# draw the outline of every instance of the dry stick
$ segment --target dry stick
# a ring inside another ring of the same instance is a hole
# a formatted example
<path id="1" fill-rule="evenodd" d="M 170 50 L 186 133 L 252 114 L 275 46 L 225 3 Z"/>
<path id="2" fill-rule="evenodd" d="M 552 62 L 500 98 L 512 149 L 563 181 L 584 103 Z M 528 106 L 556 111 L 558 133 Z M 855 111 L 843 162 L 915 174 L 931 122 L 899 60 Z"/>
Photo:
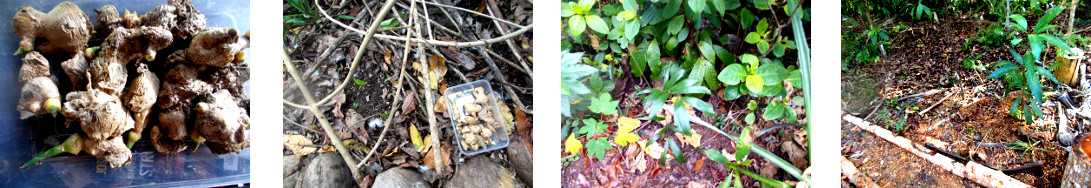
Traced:
<path id="1" fill-rule="evenodd" d="M 393 0 L 388 0 L 380 10 L 367 31 L 363 31 L 344 24 L 331 17 L 322 9 L 317 0 L 315 0 L 315 5 L 323 15 L 330 21 L 346 29 L 356 32 L 365 34 L 364 39 L 358 50 L 354 59 L 350 66 L 350 69 L 347 75 L 353 75 L 366 47 L 368 42 L 374 37 L 387 39 L 400 40 L 410 42 L 427 43 L 431 45 L 465 47 L 476 46 L 494 43 L 519 35 L 533 28 L 533 24 L 527 26 L 518 31 L 509 34 L 501 37 L 490 39 L 471 42 L 454 42 L 427 40 L 416 38 L 411 38 L 408 35 L 403 37 L 384 35 L 375 33 L 380 25 L 379 21 L 389 12 L 395 1 Z M 338 93 L 342 91 L 349 83 L 349 79 L 345 79 L 334 91 L 317 103 L 319 106 L 328 102 Z"/>
<path id="2" fill-rule="evenodd" d="M 333 130 L 330 124 L 326 118 L 323 112 L 319 110 L 313 97 L 300 76 L 299 72 L 291 61 L 286 51 L 283 53 L 285 66 L 301 91 L 303 96 L 309 105 L 308 109 L 318 120 L 327 135 L 331 140 L 338 152 L 349 166 L 356 166 L 356 161 L 351 156 L 337 135 Z M 358 177 L 358 171 L 352 170 L 353 177 Z"/>
<path id="3" fill-rule="evenodd" d="M 440 146 L 439 141 L 439 135 L 441 135 L 437 128 L 436 123 L 434 106 L 435 102 L 432 96 L 431 79 L 423 79 L 424 84 L 422 86 L 425 91 L 424 95 L 426 100 L 426 106 L 427 116 L 431 134 L 436 135 L 432 137 L 433 146 Z M 431 152 L 433 152 L 433 164 L 438 175 L 439 174 L 443 174 L 443 162 L 440 157 L 442 155 L 440 149 L 442 147 L 433 147 Z M 423 66 L 427 56 L 424 49 L 424 45 L 421 43 L 417 43 L 418 49 L 418 60 L 422 60 L 422 67 L 419 71 L 423 77 L 428 77 L 430 71 L 432 70 L 428 68 L 423 68 L 429 66 Z M 420 38 L 424 38 L 421 31 L 421 24 L 416 22 L 420 16 L 411 17 L 411 21 L 416 24 L 416 32 L 412 32 Z M 411 15 L 416 15 L 416 3 L 410 1 L 411 7 Z M 431 33 L 430 27 L 429 26 L 429 35 L 433 40 L 435 35 Z M 408 45 L 406 49 L 409 49 Z"/>
<path id="4" fill-rule="evenodd" d="M 919 115 L 923 115 L 935 107 L 941 104 L 947 99 L 955 93 L 953 92 L 952 92 L 941 99 L 941 100 L 934 104 L 922 111 L 917 114 Z"/>
<path id="5" fill-rule="evenodd" d="M 489 55 L 485 52 L 484 48 L 477 48 L 482 57 L 484 57 L 485 61 L 489 66 L 491 70 L 495 72 L 494 76 L 502 83 L 507 83 L 507 81 L 503 74 L 503 72 L 496 66 L 494 62 Z M 503 88 L 508 91 L 513 100 L 518 108 L 527 114 L 533 115 L 532 111 L 524 106 L 519 98 L 517 93 L 512 90 L 510 86 L 504 85 Z"/>
<path id="6" fill-rule="evenodd" d="M 487 50 L 488 53 L 495 57 L 497 58 L 495 59 L 502 61 L 506 63 L 515 69 L 527 74 L 528 76 L 532 76 L 533 75 L 530 71 L 526 70 L 525 70 L 521 67 L 513 62 L 492 51 L 493 50 Z M 519 59 L 522 60 L 522 58 Z"/>
<path id="7" fill-rule="evenodd" d="M 881 127 L 875 126 L 870 123 L 852 115 L 845 114 L 842 119 L 887 141 L 938 166 L 943 169 L 947 170 L 960 177 L 966 178 L 986 187 L 1029 187 L 1028 185 L 1002 173 L 1002 172 L 991 169 L 975 162 L 962 163 L 958 163 L 951 159 L 938 153 L 932 154 L 926 151 L 917 148 L 909 139 L 898 136 L 894 136 L 892 132 Z"/>
<path id="8" fill-rule="evenodd" d="M 931 89 L 931 90 L 907 96 L 896 99 L 896 101 L 901 101 L 909 98 L 916 97 L 929 96 L 931 95 L 942 91 L 942 89 Z"/>
<path id="9" fill-rule="evenodd" d="M 531 70 L 527 65 L 523 57 L 520 52 L 521 52 L 512 39 L 505 40 L 507 45 L 512 52 L 512 53 L 520 62 L 524 69 Z M 497 16 L 495 15 L 500 15 L 499 9 L 495 0 L 487 0 L 488 4 L 486 8 L 490 15 Z M 493 20 L 493 23 L 499 27 L 500 32 L 501 36 L 507 34 L 509 28 L 505 25 L 500 24 L 497 20 Z"/>
<path id="10" fill-rule="evenodd" d="M 858 170 L 854 164 L 842 155 L 841 166 L 841 172 L 842 176 L 847 177 L 851 183 L 859 187 L 872 188 L 880 188 L 877 184 Z"/>
<path id="11" fill-rule="evenodd" d="M 406 40 L 419 43 L 425 43 L 431 45 L 442 46 L 469 47 L 478 46 L 500 42 L 509 38 L 515 37 L 533 29 L 533 24 L 525 26 L 516 26 L 521 28 L 521 29 L 503 36 L 491 39 L 468 42 L 454 42 L 444 41 L 428 40 L 417 38 L 412 38 L 408 36 L 396 36 L 381 34 L 373 34 L 374 37 L 385 39 L 406 41 Z M 359 29 L 353 28 L 341 22 L 336 20 L 330 16 L 322 9 L 320 5 L 316 5 L 322 15 L 327 18 L 331 22 L 337 24 L 345 29 L 360 33 L 366 33 L 369 31 L 364 31 Z M 483 15 L 485 17 L 492 18 L 491 16 Z M 511 23 L 507 21 L 503 21 L 501 22 Z M 465 10 L 464 8 L 459 10 Z M 375 29 L 369 29 L 370 31 Z M 470 12 L 477 13 L 472 11 Z"/>

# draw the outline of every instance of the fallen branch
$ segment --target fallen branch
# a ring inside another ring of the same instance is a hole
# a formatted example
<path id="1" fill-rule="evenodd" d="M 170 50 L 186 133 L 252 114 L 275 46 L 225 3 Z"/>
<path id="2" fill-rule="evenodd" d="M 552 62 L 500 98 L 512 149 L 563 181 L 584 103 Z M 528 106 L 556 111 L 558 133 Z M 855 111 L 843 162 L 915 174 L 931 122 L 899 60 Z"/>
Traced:
<path id="1" fill-rule="evenodd" d="M 935 107 L 941 104 L 947 99 L 955 93 L 953 92 L 951 93 L 950 93 L 941 99 L 941 100 L 927 108 L 922 111 L 917 114 L 919 115 L 923 115 Z"/>
<path id="2" fill-rule="evenodd" d="M 850 182 L 858 187 L 873 188 L 880 188 L 877 184 L 868 177 L 859 171 L 853 163 L 843 156 L 842 155 L 841 166 L 841 171 L 842 177 L 848 179 Z"/>
<path id="3" fill-rule="evenodd" d="M 901 101 L 910 98 L 917 97 L 928 96 L 933 94 L 938 93 L 942 91 L 942 89 L 931 89 L 931 90 L 907 96 L 896 99 L 896 101 Z"/>
<path id="4" fill-rule="evenodd" d="M 895 145 L 932 163 L 941 168 L 951 172 L 956 175 L 973 181 L 983 186 L 990 187 L 1028 187 L 1030 186 L 999 171 L 994 170 L 975 162 L 959 163 L 941 154 L 919 149 L 912 141 L 904 137 L 896 136 L 890 131 L 878 126 L 871 125 L 871 123 L 851 115 L 845 114 L 842 119 L 881 138 Z"/>

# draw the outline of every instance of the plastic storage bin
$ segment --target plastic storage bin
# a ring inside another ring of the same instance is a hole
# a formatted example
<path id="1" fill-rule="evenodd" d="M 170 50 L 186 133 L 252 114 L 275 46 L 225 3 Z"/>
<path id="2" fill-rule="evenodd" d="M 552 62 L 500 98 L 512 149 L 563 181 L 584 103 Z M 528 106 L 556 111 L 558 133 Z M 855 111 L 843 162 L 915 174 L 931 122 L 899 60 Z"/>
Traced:
<path id="1" fill-rule="evenodd" d="M 458 120 L 454 119 L 450 120 L 453 126 L 451 130 L 455 133 L 456 141 L 455 146 L 459 147 L 463 155 L 474 155 L 482 153 L 507 147 L 510 141 L 507 130 L 503 128 L 510 122 L 505 122 L 499 110 L 495 97 L 490 97 L 487 105 L 482 107 L 493 110 L 493 115 L 502 128 L 493 132 L 492 140 L 496 143 L 480 149 L 467 151 L 466 148 L 461 147 L 461 134 L 453 128 L 460 126 Z M 472 92 L 474 88 L 480 87 L 484 88 L 486 95 L 495 96 L 488 81 L 484 80 L 479 80 L 472 82 L 458 85 L 448 88 L 444 93 L 448 107 L 448 113 L 453 116 L 457 113 L 462 113 L 464 110 L 455 110 L 462 108 L 463 104 L 473 103 L 474 99 Z M 464 117 L 466 114 L 460 114 L 459 117 Z"/>
<path id="2" fill-rule="evenodd" d="M 18 103 L 20 86 L 17 77 L 23 55 L 12 56 L 18 47 L 19 38 L 12 32 L 11 19 L 21 6 L 29 6 L 46 13 L 63 0 L 46 0 L 42 1 L 0 1 L 0 35 L 0 84 L 0 88 L 7 88 L 0 95 L 0 130 L 6 130 L 0 140 L 0 187 L 116 187 L 135 186 L 202 187 L 231 185 L 250 182 L 250 150 L 246 149 L 239 153 L 226 155 L 212 155 L 204 144 L 197 150 L 193 149 L 194 143 L 189 143 L 190 148 L 180 154 L 156 154 L 146 137 L 133 147 L 132 163 L 116 168 L 109 168 L 102 162 L 87 154 L 77 155 L 63 154 L 43 160 L 41 164 L 23 168 L 18 168 L 37 154 L 53 146 L 46 143 L 53 135 L 62 140 L 80 129 L 76 126 L 64 127 L 62 117 L 21 120 L 15 107 Z M 208 27 L 227 26 L 243 32 L 249 31 L 250 1 L 193 0 L 194 6 L 205 15 Z M 92 23 L 97 14 L 92 10 L 107 5 L 113 5 L 122 13 L 127 10 L 142 14 L 152 10 L 158 5 L 166 4 L 168 0 L 136 1 L 110 0 L 69 0 L 81 8 Z"/>

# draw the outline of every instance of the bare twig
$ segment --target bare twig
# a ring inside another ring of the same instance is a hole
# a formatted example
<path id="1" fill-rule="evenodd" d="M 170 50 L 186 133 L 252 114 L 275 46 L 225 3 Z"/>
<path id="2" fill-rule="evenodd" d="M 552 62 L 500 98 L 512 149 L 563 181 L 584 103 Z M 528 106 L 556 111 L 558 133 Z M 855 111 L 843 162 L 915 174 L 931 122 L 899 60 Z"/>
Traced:
<path id="1" fill-rule="evenodd" d="M 512 39 L 504 40 L 514 56 L 516 57 L 523 67 L 521 68 L 528 70 L 532 70 L 527 65 L 522 55 L 520 50 Z M 494 16 L 500 14 L 499 9 L 495 0 L 487 0 L 489 5 L 485 8 L 489 10 L 489 14 Z M 509 32 L 508 30 L 509 28 L 505 25 L 500 24 L 497 20 L 493 19 L 493 23 L 498 26 L 501 35 L 505 35 Z"/>
<path id="2" fill-rule="evenodd" d="M 947 99 L 955 93 L 953 92 L 951 93 L 950 93 L 941 99 L 941 100 L 927 108 L 922 111 L 917 114 L 919 115 L 923 115 L 935 107 L 941 104 Z"/>
<path id="3" fill-rule="evenodd" d="M 859 171 L 853 163 L 843 156 L 842 157 L 841 164 L 841 168 L 842 176 L 847 177 L 851 183 L 859 187 L 874 188 L 878 188 L 880 187 L 868 177 Z"/>
<path id="4" fill-rule="evenodd" d="M 284 61 L 286 69 L 287 69 L 301 91 L 304 98 L 310 106 L 307 108 L 318 120 L 325 132 L 331 140 L 334 146 L 345 161 L 350 166 L 356 166 L 356 162 L 354 158 L 352 158 L 343 144 L 337 135 L 333 130 L 329 122 L 325 117 L 324 113 L 318 109 L 319 105 L 315 105 L 315 99 L 310 95 L 310 91 L 302 81 L 303 79 L 299 76 L 299 72 L 290 60 L 291 58 L 284 51 Z M 352 170 L 353 177 L 358 177 L 358 171 Z"/>
<path id="5" fill-rule="evenodd" d="M 485 45 L 500 42 L 505 40 L 522 34 L 533 29 L 533 24 L 530 24 L 516 31 L 503 36 L 491 39 L 468 42 L 453 42 L 445 41 L 427 40 L 419 38 L 412 38 L 409 36 L 396 36 L 381 34 L 371 34 L 375 37 L 385 39 L 406 41 L 406 40 L 419 43 L 425 43 L 430 45 L 443 46 L 468 47 Z M 316 5 L 322 15 L 326 17 L 329 21 L 349 30 L 359 33 L 369 33 L 359 29 L 353 28 L 341 22 L 336 20 L 330 16 L 322 9 L 320 5 Z M 369 30 L 375 30 L 375 28 L 370 28 Z M 381 16 L 384 11 L 380 11 Z"/>
<path id="6" fill-rule="evenodd" d="M 346 87 L 351 79 L 347 79 L 347 77 L 353 75 L 358 64 L 363 55 L 363 52 L 367 49 L 367 45 L 376 34 L 377 29 L 381 24 L 380 20 L 389 12 L 394 4 L 395 0 L 387 0 L 386 2 L 375 17 L 367 32 L 363 32 L 365 35 L 351 64 L 345 80 L 326 97 L 314 104 L 316 106 L 320 106 L 328 102 Z M 347 28 L 351 28 L 328 16 L 324 11 L 322 11 L 323 15 L 326 15 L 326 18 L 333 22 L 340 24 Z M 318 0 L 314 0 L 315 6 L 321 10 Z"/>

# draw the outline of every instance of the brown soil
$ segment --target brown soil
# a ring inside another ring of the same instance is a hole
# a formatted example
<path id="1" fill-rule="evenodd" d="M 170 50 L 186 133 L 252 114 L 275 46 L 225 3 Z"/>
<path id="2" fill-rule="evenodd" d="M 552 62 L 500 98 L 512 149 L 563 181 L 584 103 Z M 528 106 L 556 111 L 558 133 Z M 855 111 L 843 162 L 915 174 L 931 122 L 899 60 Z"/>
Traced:
<path id="1" fill-rule="evenodd" d="M 1000 169 L 1007 169 L 1033 162 L 1043 163 L 1042 168 L 1008 175 L 1029 185 L 1039 187 L 1055 187 L 1059 185 L 1067 153 L 1054 141 L 1056 107 L 1049 97 L 1042 106 L 1044 117 L 1032 125 L 1027 125 L 1022 119 L 1009 116 L 1008 109 L 1017 93 L 1006 94 L 1005 85 L 998 79 L 986 79 L 991 70 L 962 69 L 962 59 L 982 54 L 981 63 L 987 67 L 1001 60 L 1011 60 L 1006 48 L 986 49 L 974 46 L 967 50 L 960 50 L 965 38 L 973 38 L 978 28 L 988 27 L 988 22 L 978 22 L 970 18 L 943 18 L 940 22 L 926 21 L 905 24 L 914 30 L 891 33 L 892 43 L 887 50 L 888 56 L 879 62 L 846 68 L 842 73 L 842 102 L 844 111 L 886 128 L 917 143 L 928 143 L 976 162 Z M 850 124 L 842 122 L 842 155 L 846 156 L 867 175 L 883 187 L 980 187 L 975 183 L 954 175 L 888 142 Z M 1009 149 L 1007 144 L 1041 142 L 1029 151 Z M 894 99 L 931 90 L 942 89 L 940 93 L 898 101 Z M 932 106 L 936 106 L 925 114 L 918 113 Z M 1044 84 L 1048 92 L 1053 84 Z M 897 124 L 905 124 L 901 130 Z"/>

